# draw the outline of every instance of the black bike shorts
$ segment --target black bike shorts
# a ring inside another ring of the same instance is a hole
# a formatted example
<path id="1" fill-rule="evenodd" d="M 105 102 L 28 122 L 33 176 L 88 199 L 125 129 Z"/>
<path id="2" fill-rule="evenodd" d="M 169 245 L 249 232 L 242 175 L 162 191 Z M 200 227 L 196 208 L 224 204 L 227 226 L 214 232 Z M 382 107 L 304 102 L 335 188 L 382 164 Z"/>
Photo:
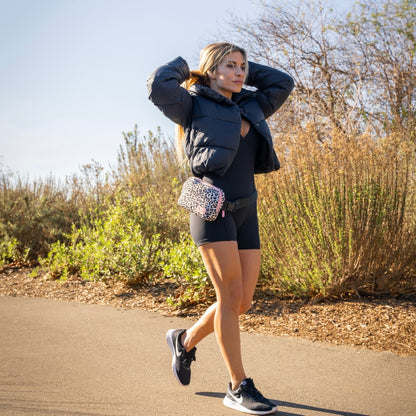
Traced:
<path id="1" fill-rule="evenodd" d="M 260 249 L 260 242 L 257 211 L 257 204 L 254 203 L 246 207 L 241 208 L 234 212 L 225 212 L 224 218 L 221 212 L 215 221 L 206 221 L 194 214 L 191 214 L 190 221 L 190 228 L 192 237 L 196 245 L 199 246 L 212 242 L 229 241 L 237 241 L 238 245 L 238 249 Z"/>

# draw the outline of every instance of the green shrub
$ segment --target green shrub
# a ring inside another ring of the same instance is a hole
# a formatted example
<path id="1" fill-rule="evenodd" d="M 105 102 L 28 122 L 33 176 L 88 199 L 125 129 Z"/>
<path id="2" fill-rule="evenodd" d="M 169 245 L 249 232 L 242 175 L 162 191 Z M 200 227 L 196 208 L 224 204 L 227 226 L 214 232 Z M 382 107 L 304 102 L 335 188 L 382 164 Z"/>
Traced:
<path id="1" fill-rule="evenodd" d="M 210 294 L 212 287 L 204 266 L 201 256 L 196 246 L 187 234 L 183 234 L 178 242 L 173 242 L 167 243 L 164 249 L 162 268 L 165 277 L 173 282 L 176 287 L 175 294 L 168 297 L 168 302 L 175 307 L 180 307 L 199 302 L 206 301 Z"/>
<path id="2" fill-rule="evenodd" d="M 18 246 L 19 244 L 17 240 L 15 239 L 11 239 L 13 240 L 5 241 L 0 241 L 0 267 L 1 267 L 10 263 L 18 261 L 22 258 L 18 250 Z"/>
<path id="3" fill-rule="evenodd" d="M 70 235 L 68 244 L 58 242 L 54 244 L 46 259 L 41 264 L 48 269 L 53 276 L 64 278 L 70 274 L 77 273 L 86 279 L 99 280 L 108 278 L 121 279 L 130 284 L 146 282 L 152 279 L 153 275 L 157 275 L 161 271 L 159 266 L 161 243 L 159 234 L 150 232 L 144 225 L 148 223 L 143 215 L 146 211 L 141 198 L 132 198 L 128 200 L 120 198 L 99 218 L 78 228 L 74 228 Z"/>

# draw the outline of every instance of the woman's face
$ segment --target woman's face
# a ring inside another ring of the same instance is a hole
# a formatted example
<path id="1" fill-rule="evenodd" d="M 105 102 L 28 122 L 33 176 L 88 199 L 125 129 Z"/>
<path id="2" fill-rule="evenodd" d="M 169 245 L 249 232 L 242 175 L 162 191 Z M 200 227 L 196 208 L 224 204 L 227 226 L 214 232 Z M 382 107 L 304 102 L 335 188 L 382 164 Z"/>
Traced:
<path id="1" fill-rule="evenodd" d="M 232 52 L 225 57 L 214 72 L 207 72 L 210 79 L 210 87 L 219 93 L 231 99 L 233 93 L 237 93 L 241 91 L 245 76 L 245 61 L 241 52 Z"/>

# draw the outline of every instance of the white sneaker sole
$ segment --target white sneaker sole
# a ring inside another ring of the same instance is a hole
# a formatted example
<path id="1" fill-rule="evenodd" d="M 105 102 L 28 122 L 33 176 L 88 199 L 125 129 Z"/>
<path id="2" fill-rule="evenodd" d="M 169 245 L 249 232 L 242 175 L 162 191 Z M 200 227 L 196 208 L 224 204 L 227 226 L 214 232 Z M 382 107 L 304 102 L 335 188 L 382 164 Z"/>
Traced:
<path id="1" fill-rule="evenodd" d="M 273 407 L 271 410 L 265 411 L 257 411 L 248 409 L 240 404 L 235 402 L 235 401 L 230 400 L 227 396 L 225 396 L 223 402 L 224 405 L 232 409 L 242 412 L 255 415 L 264 415 L 271 414 L 277 412 L 277 406 Z"/>

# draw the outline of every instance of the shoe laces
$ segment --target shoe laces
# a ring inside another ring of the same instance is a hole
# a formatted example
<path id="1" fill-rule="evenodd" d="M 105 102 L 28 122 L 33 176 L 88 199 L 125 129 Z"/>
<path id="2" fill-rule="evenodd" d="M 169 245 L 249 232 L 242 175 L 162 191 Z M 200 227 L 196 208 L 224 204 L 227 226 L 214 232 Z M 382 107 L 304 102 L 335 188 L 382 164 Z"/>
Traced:
<path id="1" fill-rule="evenodd" d="M 259 401 L 264 400 L 264 396 L 261 393 L 255 386 L 253 380 L 250 378 L 245 380 L 245 383 L 240 385 L 239 389 L 241 393 L 244 392 L 247 396 L 255 401 Z"/>
<path id="2" fill-rule="evenodd" d="M 184 349 L 183 348 L 183 352 L 181 355 L 181 360 L 184 366 L 188 368 L 189 368 L 192 362 L 192 361 L 196 361 L 195 352 L 196 352 L 196 348 L 194 348 L 188 352 Z"/>

